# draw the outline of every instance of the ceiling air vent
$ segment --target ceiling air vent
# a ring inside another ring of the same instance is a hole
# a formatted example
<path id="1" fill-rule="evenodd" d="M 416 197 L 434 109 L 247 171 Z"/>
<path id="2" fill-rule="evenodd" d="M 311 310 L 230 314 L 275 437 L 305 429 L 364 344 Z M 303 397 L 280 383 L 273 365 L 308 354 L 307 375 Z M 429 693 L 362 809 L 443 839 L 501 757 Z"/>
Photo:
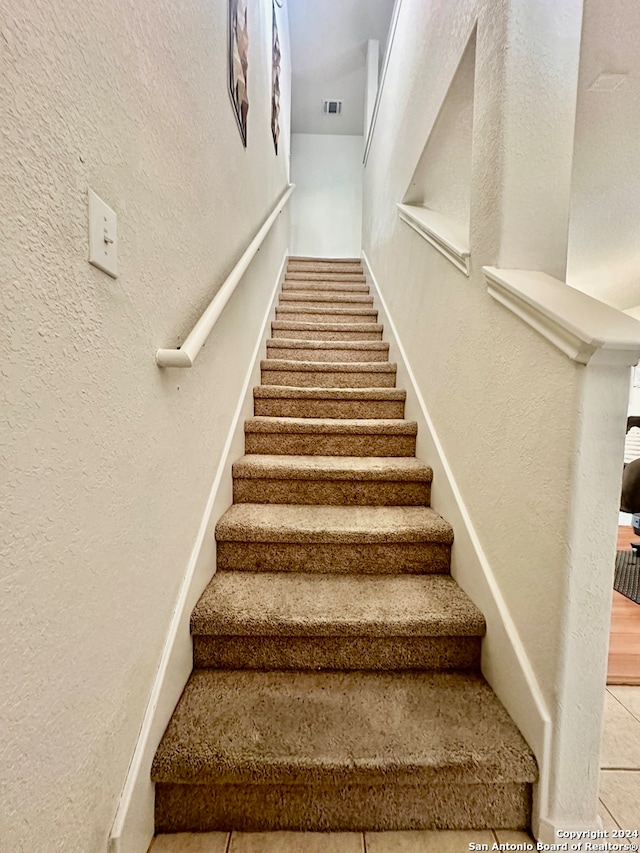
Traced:
<path id="1" fill-rule="evenodd" d="M 342 106 L 343 102 L 340 100 L 323 100 L 323 113 L 331 115 L 339 115 L 342 110 Z"/>

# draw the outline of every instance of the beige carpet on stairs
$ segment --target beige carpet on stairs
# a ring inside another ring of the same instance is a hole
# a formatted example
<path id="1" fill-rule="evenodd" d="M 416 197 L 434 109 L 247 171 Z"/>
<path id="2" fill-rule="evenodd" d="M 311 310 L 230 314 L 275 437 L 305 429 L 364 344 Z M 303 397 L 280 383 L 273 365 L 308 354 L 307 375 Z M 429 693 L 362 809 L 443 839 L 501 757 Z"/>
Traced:
<path id="1" fill-rule="evenodd" d="M 453 530 L 430 506 L 432 470 L 415 456 L 417 425 L 404 419 L 405 391 L 396 388 L 396 373 L 359 260 L 290 258 L 261 371 L 262 384 L 254 390 L 254 416 L 245 425 L 245 455 L 233 465 L 233 503 L 216 527 L 217 571 L 193 612 L 194 670 L 157 751 L 151 775 L 156 784 L 156 831 L 279 830 L 528 829 L 537 767 L 531 751 L 478 670 L 485 619 L 449 574 Z"/>

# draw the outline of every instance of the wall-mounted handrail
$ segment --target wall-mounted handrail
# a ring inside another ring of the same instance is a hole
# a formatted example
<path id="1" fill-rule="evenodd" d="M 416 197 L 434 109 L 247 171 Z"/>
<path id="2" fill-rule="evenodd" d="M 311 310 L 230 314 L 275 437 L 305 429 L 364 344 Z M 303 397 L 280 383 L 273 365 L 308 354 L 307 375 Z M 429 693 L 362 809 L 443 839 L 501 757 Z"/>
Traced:
<path id="1" fill-rule="evenodd" d="M 158 349 L 155 356 L 157 365 L 161 367 L 175 367 L 184 368 L 191 367 L 205 343 L 215 324 L 275 221 L 287 203 L 295 187 L 294 183 L 290 185 L 282 196 L 227 278 L 180 347 Z"/>

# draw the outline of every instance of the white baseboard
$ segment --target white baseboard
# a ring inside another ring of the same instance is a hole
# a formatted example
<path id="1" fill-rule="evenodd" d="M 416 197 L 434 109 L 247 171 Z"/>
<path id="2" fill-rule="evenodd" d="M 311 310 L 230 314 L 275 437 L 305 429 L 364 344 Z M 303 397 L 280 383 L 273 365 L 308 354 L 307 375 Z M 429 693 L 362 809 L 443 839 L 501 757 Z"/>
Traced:
<path id="1" fill-rule="evenodd" d="M 244 452 L 244 419 L 253 415 L 253 387 L 260 383 L 260 357 L 269 333 L 269 324 L 285 270 L 288 257 L 288 250 L 284 255 L 262 324 L 259 338 L 252 355 L 209 495 L 195 543 L 193 547 L 170 625 L 158 670 L 108 842 L 108 853 L 146 853 L 154 833 L 154 786 L 150 777 L 151 765 L 159 743 L 192 670 L 192 643 L 189 627 L 192 610 L 215 570 L 215 552 L 214 529 L 219 518 L 232 502 L 232 485 L 231 466 Z"/>
<path id="2" fill-rule="evenodd" d="M 384 324 L 385 338 L 390 344 L 390 359 L 397 362 L 397 385 L 407 391 L 405 417 L 418 422 L 417 455 L 434 469 L 433 507 L 452 524 L 455 534 L 452 556 L 451 574 L 483 613 L 487 623 L 487 635 L 483 642 L 481 671 L 533 750 L 538 763 L 540 776 L 534 791 L 533 831 L 537 838 L 540 831 L 547 835 L 550 825 L 547 816 L 551 738 L 551 717 L 524 646 L 519 636 L 461 494 L 397 331 L 365 252 L 361 256 L 379 314 L 379 322 Z"/>

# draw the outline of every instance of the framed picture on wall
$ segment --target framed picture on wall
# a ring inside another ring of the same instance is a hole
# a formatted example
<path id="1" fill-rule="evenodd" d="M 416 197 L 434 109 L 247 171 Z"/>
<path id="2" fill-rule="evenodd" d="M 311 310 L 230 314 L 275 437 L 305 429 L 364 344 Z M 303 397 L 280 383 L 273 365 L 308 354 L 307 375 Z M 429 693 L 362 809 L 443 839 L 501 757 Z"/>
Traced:
<path id="1" fill-rule="evenodd" d="M 280 129 L 279 124 L 280 102 L 280 79 L 281 57 L 280 45 L 277 25 L 276 10 L 276 0 L 273 0 L 272 9 L 272 98 L 271 127 L 276 156 L 278 152 L 278 145 Z"/>
<path id="2" fill-rule="evenodd" d="M 247 118 L 249 106 L 247 90 L 248 76 L 248 53 L 247 0 L 229 0 L 229 90 L 232 103 L 243 145 L 247 147 Z"/>

